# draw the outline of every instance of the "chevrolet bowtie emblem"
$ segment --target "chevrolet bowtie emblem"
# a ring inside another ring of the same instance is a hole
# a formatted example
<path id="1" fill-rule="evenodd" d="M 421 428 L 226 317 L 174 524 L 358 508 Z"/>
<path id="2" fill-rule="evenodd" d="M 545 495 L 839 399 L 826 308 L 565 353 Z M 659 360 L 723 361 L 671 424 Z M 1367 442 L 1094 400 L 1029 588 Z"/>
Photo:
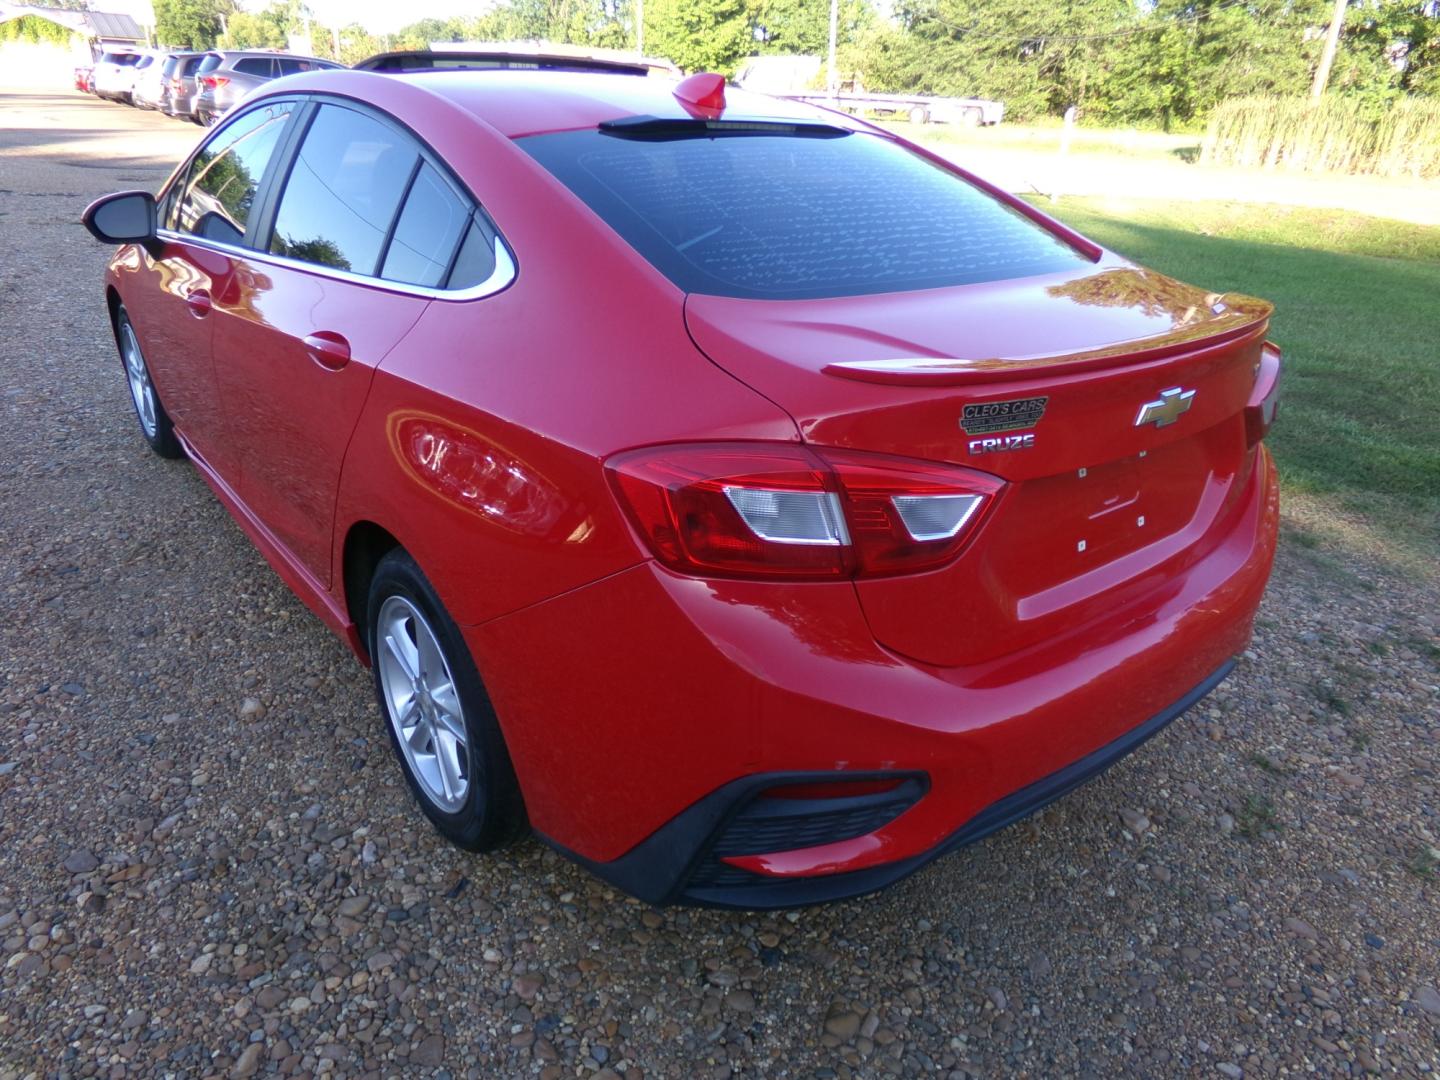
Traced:
<path id="1" fill-rule="evenodd" d="M 1181 415 L 1189 410 L 1196 392 L 1195 390 L 1182 390 L 1179 386 L 1160 391 L 1159 399 L 1142 404 L 1134 424 L 1138 426 L 1153 423 L 1157 428 L 1166 426 L 1177 421 Z"/>

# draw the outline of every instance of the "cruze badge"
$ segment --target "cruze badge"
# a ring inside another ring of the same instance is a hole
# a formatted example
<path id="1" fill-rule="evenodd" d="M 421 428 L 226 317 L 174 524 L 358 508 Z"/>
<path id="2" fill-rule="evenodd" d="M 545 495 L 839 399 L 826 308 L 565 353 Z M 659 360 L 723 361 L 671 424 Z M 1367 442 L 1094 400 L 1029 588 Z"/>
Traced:
<path id="1" fill-rule="evenodd" d="M 973 455 L 1033 448 L 1035 441 L 1034 433 L 1016 434 L 1001 434 L 1035 426 L 1044 414 L 1049 398 L 1045 396 L 977 403 L 964 405 L 959 423 L 966 435 L 987 436 L 969 439 L 967 446 L 968 452 Z"/>
<path id="2" fill-rule="evenodd" d="M 1158 428 L 1172 424 L 1191 408 L 1196 390 L 1183 390 L 1178 386 L 1161 391 L 1159 398 L 1142 405 L 1134 422 L 1134 427 L 1152 423 Z"/>

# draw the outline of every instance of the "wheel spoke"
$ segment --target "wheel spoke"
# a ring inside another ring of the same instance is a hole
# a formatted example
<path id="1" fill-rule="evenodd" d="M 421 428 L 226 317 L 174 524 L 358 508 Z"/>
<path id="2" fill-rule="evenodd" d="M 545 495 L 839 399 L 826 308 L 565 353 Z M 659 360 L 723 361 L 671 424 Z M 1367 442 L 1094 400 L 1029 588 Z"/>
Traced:
<path id="1" fill-rule="evenodd" d="M 434 753 L 433 744 L 434 740 L 430 728 L 424 722 L 416 722 L 413 727 L 403 731 L 405 738 L 415 755 L 430 754 Z"/>
<path id="2" fill-rule="evenodd" d="M 454 687 L 452 683 L 446 681 L 430 687 L 431 698 L 438 709 L 442 712 L 451 716 L 458 717 L 462 712 L 459 700 Z M 459 733 L 463 736 L 463 730 Z"/>
<path id="3" fill-rule="evenodd" d="M 435 741 L 436 756 L 447 799 L 452 799 L 465 788 L 459 765 L 458 745 L 448 732 L 438 732 Z"/>
<path id="4" fill-rule="evenodd" d="M 418 664 L 419 660 L 418 652 L 404 629 L 403 620 L 398 619 L 393 622 L 385 639 L 387 647 L 412 685 L 418 682 L 420 671 Z"/>
<path id="5" fill-rule="evenodd" d="M 417 643 L 419 672 L 428 682 L 439 682 L 445 680 L 447 667 L 438 643 L 430 633 L 417 633 Z"/>
<path id="6" fill-rule="evenodd" d="M 437 730 L 443 730 L 452 739 L 463 746 L 467 743 L 467 735 L 463 721 L 460 717 L 444 710 L 436 712 Z"/>

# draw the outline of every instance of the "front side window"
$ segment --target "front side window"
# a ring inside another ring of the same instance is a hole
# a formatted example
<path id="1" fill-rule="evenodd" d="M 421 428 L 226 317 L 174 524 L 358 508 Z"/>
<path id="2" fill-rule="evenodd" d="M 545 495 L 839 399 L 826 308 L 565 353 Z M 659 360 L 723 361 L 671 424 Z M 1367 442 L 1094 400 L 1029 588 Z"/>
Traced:
<path id="1" fill-rule="evenodd" d="M 254 205 L 256 192 L 296 103 L 286 101 L 262 106 L 248 111 L 223 125 L 193 158 L 176 216 L 177 230 L 224 243 L 242 244 Z"/>
<path id="2" fill-rule="evenodd" d="M 376 120 L 353 109 L 328 104 L 320 106 L 296 155 L 277 208 L 271 253 L 362 275 L 374 275 L 386 240 L 420 156 L 412 140 Z"/>

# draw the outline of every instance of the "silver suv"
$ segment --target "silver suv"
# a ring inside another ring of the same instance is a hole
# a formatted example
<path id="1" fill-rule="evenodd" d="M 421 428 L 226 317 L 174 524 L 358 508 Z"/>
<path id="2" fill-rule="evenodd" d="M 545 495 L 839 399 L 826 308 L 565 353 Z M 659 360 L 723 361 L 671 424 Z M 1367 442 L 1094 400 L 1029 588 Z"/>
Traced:
<path id="1" fill-rule="evenodd" d="M 195 74 L 198 92 L 193 105 L 194 119 L 209 126 L 254 88 L 275 78 L 301 72 L 345 67 L 345 65 L 319 58 L 267 51 L 246 51 L 216 50 L 206 54 Z"/>

